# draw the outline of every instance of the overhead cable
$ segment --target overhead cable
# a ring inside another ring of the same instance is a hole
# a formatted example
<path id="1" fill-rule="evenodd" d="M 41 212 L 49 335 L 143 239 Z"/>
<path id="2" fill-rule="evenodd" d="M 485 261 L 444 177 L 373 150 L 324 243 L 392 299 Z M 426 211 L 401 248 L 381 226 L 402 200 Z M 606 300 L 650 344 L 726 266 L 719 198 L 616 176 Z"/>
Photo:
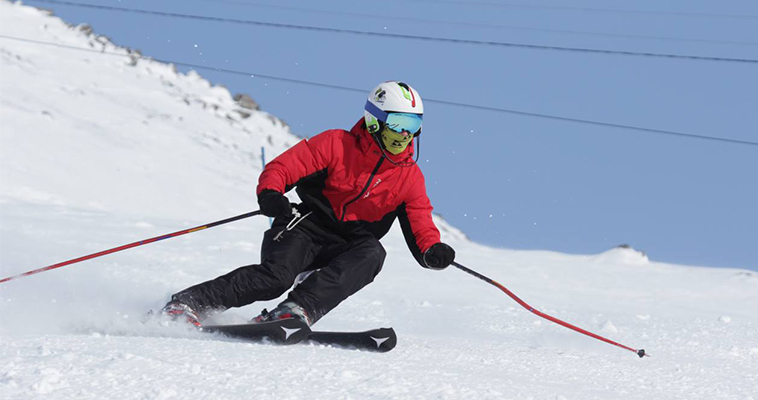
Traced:
<path id="1" fill-rule="evenodd" d="M 473 1 L 439 0 L 380 0 L 383 1 L 401 2 L 405 4 L 409 2 L 430 3 L 437 5 L 463 5 L 467 7 L 478 6 L 504 8 L 512 8 L 566 11 L 606 13 L 627 14 L 659 15 L 685 17 L 708 18 L 751 19 L 758 19 L 758 15 L 746 14 L 720 14 L 700 12 L 664 11 L 643 10 L 610 8 L 588 7 L 557 5 L 548 5 L 517 3 L 512 3 Z"/>
<path id="2" fill-rule="evenodd" d="M 466 22 L 446 20 L 438 20 L 417 18 L 400 15 L 384 15 L 376 13 L 372 14 L 298 7 L 276 4 L 268 4 L 231 0 L 194 0 L 204 2 L 210 2 L 216 4 L 227 4 L 255 8 L 262 8 L 328 15 L 333 15 L 372 19 L 379 19 L 385 22 L 389 20 L 393 21 L 458 26 L 473 28 L 498 29 L 559 34 L 577 35 L 598 37 L 679 42 L 700 43 L 719 45 L 758 46 L 758 42 L 752 42 L 728 40 L 688 38 L 630 34 L 589 31 L 582 31 L 563 29 L 553 29 L 525 26 L 506 25 L 476 22 Z"/>
<path id="3" fill-rule="evenodd" d="M 215 17 L 127 8 L 70 2 L 59 0 L 26 0 L 30 2 L 38 2 L 129 13 L 135 13 L 165 17 L 221 22 L 278 28 L 324 32 L 403 39 L 488 46 L 531 49 L 618 55 L 691 60 L 758 64 L 758 60 L 753 59 L 674 54 L 597 49 L 557 46 L 539 45 L 518 43 L 449 38 L 443 38 L 427 36 L 362 31 L 346 29 L 321 27 L 260 21 L 233 19 L 235 18 Z"/>
<path id="4" fill-rule="evenodd" d="M 673 136 L 681 138 L 707 140 L 733 144 L 758 146 L 758 142 L 696 134 L 692 134 L 667 130 L 590 120 L 508 109 L 455 102 L 424 97 L 424 102 L 488 111 L 498 112 L 539 118 L 601 126 Z M 360 93 L 365 93 L 365 89 L 309 81 L 262 74 L 246 71 L 235 70 L 164 59 L 160 59 L 144 56 L 134 53 L 128 54 L 108 52 L 90 48 L 79 47 L 18 37 L 14 37 L 0 34 L 0 38 L 5 39 L 50 46 L 67 49 L 123 57 L 134 57 L 145 60 L 182 66 L 194 69 L 207 70 L 230 74 L 313 86 L 325 88 L 342 90 Z"/>

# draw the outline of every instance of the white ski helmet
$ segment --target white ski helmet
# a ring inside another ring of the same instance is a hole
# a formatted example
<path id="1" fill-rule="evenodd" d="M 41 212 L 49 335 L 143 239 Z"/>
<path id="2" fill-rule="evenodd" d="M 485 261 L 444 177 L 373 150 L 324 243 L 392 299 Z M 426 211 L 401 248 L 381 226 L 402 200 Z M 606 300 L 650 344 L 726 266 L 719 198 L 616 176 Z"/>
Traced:
<path id="1" fill-rule="evenodd" d="M 368 131 L 372 134 L 376 134 L 382 130 L 387 120 L 388 113 L 403 113 L 416 114 L 420 116 L 424 113 L 422 100 L 418 92 L 409 85 L 405 83 L 397 81 L 388 81 L 378 84 L 369 94 L 364 110 L 364 117 Z M 418 132 L 410 132 L 418 135 L 420 132 L 420 126 Z"/>

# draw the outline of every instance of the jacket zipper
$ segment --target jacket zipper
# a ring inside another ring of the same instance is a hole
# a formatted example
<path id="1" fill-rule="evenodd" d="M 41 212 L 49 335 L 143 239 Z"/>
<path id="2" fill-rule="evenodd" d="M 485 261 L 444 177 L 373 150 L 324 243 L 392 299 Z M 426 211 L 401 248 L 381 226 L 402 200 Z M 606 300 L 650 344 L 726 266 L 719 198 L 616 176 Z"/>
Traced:
<path id="1" fill-rule="evenodd" d="M 349 201 L 343 206 L 342 215 L 339 222 L 344 222 L 344 220 L 346 213 L 347 206 L 356 201 L 364 194 L 371 184 L 375 175 L 378 171 L 384 160 L 384 157 L 380 157 L 380 158 L 369 178 L 368 181 L 360 193 L 356 197 Z"/>

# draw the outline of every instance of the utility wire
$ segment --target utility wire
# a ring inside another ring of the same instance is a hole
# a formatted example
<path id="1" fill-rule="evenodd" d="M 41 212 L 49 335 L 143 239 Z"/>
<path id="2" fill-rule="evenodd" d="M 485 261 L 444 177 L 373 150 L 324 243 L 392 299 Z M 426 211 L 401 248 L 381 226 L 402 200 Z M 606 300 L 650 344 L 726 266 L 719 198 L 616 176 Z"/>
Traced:
<path id="1" fill-rule="evenodd" d="M 734 144 L 758 146 L 758 142 L 695 134 L 621 124 L 544 114 L 494 107 L 476 105 L 429 98 L 424 97 L 424 102 L 433 103 L 479 110 L 498 112 L 547 119 L 623 129 L 673 136 L 681 138 L 706 140 Z M 360 93 L 366 93 L 365 89 L 309 81 L 261 74 L 252 72 L 228 69 L 170 60 L 153 58 L 134 53 L 130 54 L 122 54 L 93 49 L 9 36 L 0 34 L 0 38 L 34 44 L 52 46 L 60 48 L 123 57 L 135 57 L 143 60 L 154 61 L 167 64 L 172 64 L 197 69 L 207 70 L 236 75 L 273 80 Z"/>
<path id="2" fill-rule="evenodd" d="M 608 13 L 632 14 L 676 16 L 687 17 L 710 17 L 721 18 L 744 19 L 758 19 L 758 15 L 721 14 L 690 12 L 666 11 L 637 10 L 627 9 L 613 9 L 593 7 L 562 6 L 514 3 L 500 3 L 477 1 L 432 0 L 380 0 L 384 2 L 388 1 L 405 3 L 409 2 L 426 3 L 431 3 L 437 5 L 464 5 L 468 7 L 475 6 L 479 6 L 505 8 L 513 8 L 566 11 Z"/>
<path id="3" fill-rule="evenodd" d="M 633 56 L 641 56 L 661 58 L 683 59 L 707 61 L 750 63 L 758 64 L 758 60 L 751 59 L 686 55 L 597 49 L 539 45 L 503 42 L 431 37 L 427 36 L 360 31 L 347 29 L 316 27 L 311 26 L 236 19 L 219 17 L 213 17 L 146 10 L 70 2 L 58 0 L 26 0 L 32 2 L 38 2 L 121 12 L 135 13 L 166 17 L 200 20 L 262 26 L 276 28 L 293 29 L 370 36 L 386 37 L 398 39 L 408 39 L 463 44 L 484 45 L 489 46 L 549 50 Z"/>
<path id="4" fill-rule="evenodd" d="M 407 17 L 399 15 L 392 15 L 368 14 L 297 7 L 256 3 L 232 0 L 193 0 L 203 2 L 208 2 L 216 4 L 228 4 L 256 8 L 263 8 L 296 11 L 300 12 L 355 17 L 371 19 L 379 19 L 383 21 L 400 21 L 431 24 L 435 24 L 481 28 L 498 29 L 565 34 L 601 37 L 650 40 L 682 42 L 752 46 L 758 46 L 758 43 L 752 42 L 708 39 L 698 39 L 642 35 L 599 32 L 553 29 L 519 26 L 440 20 L 435 20 Z"/>

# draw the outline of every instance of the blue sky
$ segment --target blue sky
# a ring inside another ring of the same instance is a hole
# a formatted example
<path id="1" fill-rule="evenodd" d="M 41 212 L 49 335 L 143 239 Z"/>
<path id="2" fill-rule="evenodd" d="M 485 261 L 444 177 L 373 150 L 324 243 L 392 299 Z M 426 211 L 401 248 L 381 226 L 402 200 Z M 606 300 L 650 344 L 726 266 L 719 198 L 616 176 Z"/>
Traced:
<path id="1" fill-rule="evenodd" d="M 758 142 L 758 64 L 750 63 L 534 49 L 312 31 L 118 12 L 27 1 L 51 10 L 70 23 L 90 23 L 97 33 L 156 58 L 365 90 L 358 92 L 203 70 L 199 73 L 235 93 L 249 93 L 265 110 L 289 123 L 294 133 L 307 137 L 331 128 L 349 128 L 361 117 L 367 91 L 383 80 L 404 80 L 416 88 L 423 98 L 578 119 Z M 758 146 L 685 138 L 640 131 L 462 107 L 427 101 L 420 164 L 427 178 L 428 191 L 437 212 L 478 242 L 504 248 L 543 249 L 580 254 L 596 253 L 624 243 L 646 252 L 652 260 L 695 265 L 758 269 Z M 758 3 L 746 1 L 601 2 L 597 1 L 479 2 L 420 0 L 351 1 L 329 0 L 316 3 L 289 1 L 133 0 L 111 1 L 75 0 L 84 3 L 214 17 L 395 34 L 551 46 L 758 60 Z"/>

